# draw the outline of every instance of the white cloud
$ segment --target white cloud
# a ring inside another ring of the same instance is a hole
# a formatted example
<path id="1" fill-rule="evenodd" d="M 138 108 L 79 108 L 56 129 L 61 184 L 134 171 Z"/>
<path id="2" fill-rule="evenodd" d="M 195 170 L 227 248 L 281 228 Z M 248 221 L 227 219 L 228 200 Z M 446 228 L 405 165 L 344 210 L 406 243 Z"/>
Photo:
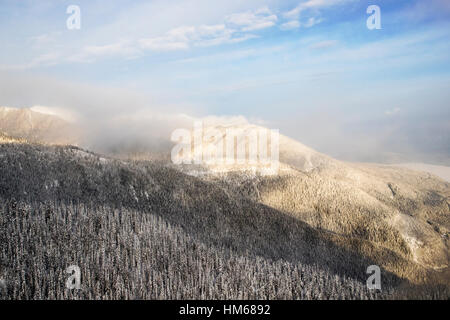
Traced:
<path id="1" fill-rule="evenodd" d="M 220 35 L 225 32 L 227 32 L 227 28 L 226 28 L 225 24 L 219 24 L 215 25 L 203 25 L 198 28 L 198 34 L 201 36 L 209 37 L 210 36 L 216 36 Z"/>
<path id="2" fill-rule="evenodd" d="M 354 0 L 308 0 L 300 3 L 293 9 L 284 13 L 283 16 L 291 21 L 286 22 L 279 27 L 283 30 L 288 30 L 301 27 L 309 28 L 324 21 L 320 16 L 320 10 L 332 6 L 347 3 L 345 2 L 356 1 Z"/>
<path id="3" fill-rule="evenodd" d="M 287 30 L 298 29 L 300 26 L 300 22 L 297 20 L 294 20 L 281 24 L 280 29 L 283 30 Z"/>
<path id="4" fill-rule="evenodd" d="M 252 32 L 275 26 L 278 19 L 267 6 L 254 10 L 256 2 L 252 0 L 244 4 L 238 1 L 232 1 L 226 4 L 208 4 L 209 10 L 204 9 L 199 16 L 186 14 L 194 9 L 192 4 L 186 5 L 182 2 L 168 6 L 165 2 L 161 1 L 151 4 L 134 7 L 129 14 L 135 18 L 117 19 L 114 23 L 94 29 L 87 35 L 80 38 L 76 33 L 70 42 L 65 41 L 64 32 L 58 32 L 42 33 L 27 39 L 37 54 L 27 62 L 4 65 L 0 65 L 0 70 L 21 70 L 51 66 L 63 63 L 92 63 L 102 58 L 113 57 L 131 59 L 142 56 L 147 51 L 171 51 L 184 50 L 195 47 L 215 46 L 240 42 L 259 37 Z M 157 18 L 149 22 L 142 14 L 143 10 L 153 12 L 157 10 L 164 10 L 161 14 L 165 19 Z M 198 0 L 202 5 L 206 5 L 207 0 Z M 103 43 L 95 42 L 101 38 Z M 136 31 L 127 33 L 123 30 Z M 183 26 L 176 27 L 177 23 Z M 147 29 L 150 33 L 143 31 Z"/>
<path id="5" fill-rule="evenodd" d="M 272 14 L 268 7 L 252 10 L 258 6 L 256 0 L 249 0 L 244 3 L 238 0 L 231 0 L 224 3 L 212 3 L 206 0 L 194 0 L 188 3 L 178 0 L 168 5 L 164 0 L 158 0 L 151 3 L 133 6 L 111 18 L 111 22 L 92 26 L 87 33 L 83 31 L 68 33 L 64 30 L 51 32 L 36 29 L 34 35 L 25 39 L 27 47 L 31 48 L 27 53 L 32 54 L 31 58 L 26 55 L 17 55 L 9 57 L 9 61 L 3 60 L 4 64 L 0 64 L 0 70 L 23 70 L 51 66 L 66 63 L 92 63 L 102 59 L 114 57 L 118 58 L 131 59 L 142 56 L 146 51 L 167 51 L 184 50 L 195 47 L 215 46 L 246 41 L 257 37 L 252 31 L 266 28 L 274 25 L 277 19 L 276 15 Z M 239 24 L 227 23 L 227 17 Z M 156 13 L 152 18 L 148 20 L 148 13 Z"/>
<path id="6" fill-rule="evenodd" d="M 193 44 L 196 46 L 210 46 L 219 45 L 231 42 L 235 30 L 229 28 L 224 24 L 220 24 L 216 25 L 203 25 L 197 28 L 196 27 L 196 32 L 193 36 Z"/>
<path id="7" fill-rule="evenodd" d="M 300 20 L 295 20 L 289 21 L 280 25 L 280 29 L 284 31 L 288 30 L 297 29 L 301 27 L 308 28 L 309 28 L 322 22 L 323 20 L 322 18 L 310 17 L 304 22 L 298 21 Z"/>
<path id="8" fill-rule="evenodd" d="M 288 18 L 298 18 L 301 12 L 302 12 L 306 10 L 316 10 L 336 5 L 346 3 L 344 2 L 355 1 L 353 0 L 308 0 L 302 2 L 293 9 L 285 13 L 284 16 Z"/>
<path id="9" fill-rule="evenodd" d="M 275 25 L 278 19 L 276 15 L 271 12 L 266 6 L 255 11 L 250 11 L 232 14 L 226 17 L 226 22 L 230 25 L 239 28 L 243 31 L 251 31 L 263 29 L 271 27 Z"/>
<path id="10" fill-rule="evenodd" d="M 230 27 L 225 24 L 214 24 L 216 25 L 187 26 L 171 29 L 162 36 L 153 38 L 139 39 L 140 48 L 152 51 L 160 51 L 183 50 L 195 46 L 199 47 L 212 46 L 230 43 L 235 43 L 244 41 L 258 37 L 255 35 L 243 32 L 238 29 Z M 243 31 L 247 31 L 248 26 L 241 30 Z"/>
<path id="11" fill-rule="evenodd" d="M 231 33 L 226 29 L 224 25 L 204 25 L 199 27 L 189 26 L 185 26 L 172 29 L 167 32 L 163 36 L 139 40 L 140 46 L 144 49 L 152 51 L 162 51 L 183 50 L 187 49 L 195 42 L 205 41 L 223 38 L 223 37 L 228 38 Z"/>
<path id="12" fill-rule="evenodd" d="M 172 24 L 181 23 L 187 23 L 183 26 L 168 28 L 165 33 L 163 27 L 152 29 L 152 36 L 146 36 L 144 32 L 129 35 L 121 35 L 118 40 L 113 36 L 103 37 L 97 36 L 102 34 L 102 29 L 95 33 L 96 37 L 91 36 L 88 41 L 83 43 L 63 45 L 57 43 L 56 39 L 63 40 L 62 32 L 45 33 L 28 39 L 34 47 L 39 49 L 42 53 L 27 63 L 5 66 L 0 65 L 0 69 L 7 70 L 16 70 L 50 66 L 66 62 L 91 63 L 105 57 L 114 57 L 131 59 L 142 56 L 146 51 L 172 51 L 185 50 L 195 47 L 215 46 L 241 42 L 258 37 L 256 31 L 272 27 L 278 24 L 278 17 L 269 7 L 265 6 L 258 9 L 250 9 L 254 4 L 232 5 L 233 9 L 224 7 L 221 19 L 218 12 L 214 17 L 202 18 L 205 24 L 196 24 L 201 21 L 191 19 L 185 20 L 176 19 Z M 280 30 L 289 30 L 302 27 L 309 28 L 319 23 L 323 20 L 317 16 L 305 17 L 301 19 L 295 16 L 305 9 L 320 8 L 351 0 L 309 0 L 302 3 L 284 15 L 294 17 L 280 25 Z M 127 26 L 121 25 L 114 30 L 115 34 L 122 34 L 121 30 Z M 95 43 L 96 39 L 104 39 L 105 43 L 101 44 Z M 167 8 L 166 16 L 172 11 Z M 166 8 L 161 1 L 161 8 Z"/>
<path id="13" fill-rule="evenodd" d="M 311 17 L 305 22 L 299 24 L 303 27 L 309 28 L 322 22 L 324 20 L 320 18 Z"/>

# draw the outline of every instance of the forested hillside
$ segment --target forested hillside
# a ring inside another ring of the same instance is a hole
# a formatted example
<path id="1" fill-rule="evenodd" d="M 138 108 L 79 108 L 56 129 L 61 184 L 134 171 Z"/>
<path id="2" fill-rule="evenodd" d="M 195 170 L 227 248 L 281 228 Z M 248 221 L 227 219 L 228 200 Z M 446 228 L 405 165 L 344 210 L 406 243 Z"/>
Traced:
<path id="1" fill-rule="evenodd" d="M 448 287 L 431 282 L 429 271 L 412 262 L 396 252 L 359 237 L 349 237 L 311 226 L 292 215 L 258 202 L 249 190 L 235 188 L 233 182 L 221 182 L 189 176 L 161 162 L 113 160 L 73 147 L 44 146 L 36 144 L 0 143 L 0 217 L 2 297 L 7 299 L 28 298 L 32 299 L 77 298 L 192 298 L 315 299 L 319 298 L 354 299 L 403 297 L 434 298 L 448 298 Z M 366 267 L 377 263 L 382 269 L 382 294 L 366 288 Z M 82 290 L 70 292 L 64 285 L 68 275 L 63 271 L 70 265 L 78 265 L 82 272 Z M 413 282 L 385 269 L 386 264 L 395 264 L 398 269 L 406 269 L 421 281 Z"/>

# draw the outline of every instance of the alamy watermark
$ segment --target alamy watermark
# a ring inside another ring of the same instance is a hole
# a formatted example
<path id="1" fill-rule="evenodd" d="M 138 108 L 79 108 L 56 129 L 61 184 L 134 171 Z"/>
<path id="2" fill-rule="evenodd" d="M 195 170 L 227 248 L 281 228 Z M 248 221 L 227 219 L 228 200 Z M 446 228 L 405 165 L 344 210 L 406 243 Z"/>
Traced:
<path id="1" fill-rule="evenodd" d="M 367 27 L 369 30 L 380 29 L 381 29 L 381 11 L 379 6 L 375 5 L 369 5 L 366 11 L 367 14 L 371 14 L 368 18 L 366 22 Z"/>
<path id="2" fill-rule="evenodd" d="M 279 169 L 279 131 L 258 127 L 247 126 L 243 127 L 239 126 L 204 126 L 202 121 L 195 121 L 193 130 L 183 129 L 176 129 L 171 136 L 171 141 L 176 143 L 171 152 L 171 159 L 174 164 L 188 164 L 207 165 L 219 170 L 227 170 L 231 169 L 242 170 L 253 170 L 265 175 L 277 174 Z"/>
<path id="3" fill-rule="evenodd" d="M 66 13 L 71 15 L 67 18 L 66 23 L 67 29 L 72 30 L 77 30 L 81 29 L 81 10 L 79 6 L 75 5 L 71 5 L 67 7 L 66 12 Z"/>
<path id="4" fill-rule="evenodd" d="M 371 274 L 367 280 L 366 283 L 368 289 L 374 289 L 381 290 L 381 271 L 379 266 L 375 265 L 370 265 L 369 267 L 368 265 L 366 272 L 367 274 Z"/>
<path id="5" fill-rule="evenodd" d="M 75 289 L 80 290 L 81 288 L 81 271 L 78 265 L 71 265 L 66 269 L 66 273 L 69 273 L 70 275 L 67 280 L 66 283 L 66 288 L 70 290 Z"/>
<path id="6" fill-rule="evenodd" d="M 67 29 L 72 30 L 77 30 L 81 29 L 81 8 L 77 5 L 69 5 L 66 10 L 66 13 L 71 15 L 67 18 L 66 23 Z M 377 5 L 369 5 L 366 10 L 366 13 L 371 15 L 367 18 L 366 24 L 368 29 L 371 30 L 377 29 L 381 29 L 381 8 Z"/>

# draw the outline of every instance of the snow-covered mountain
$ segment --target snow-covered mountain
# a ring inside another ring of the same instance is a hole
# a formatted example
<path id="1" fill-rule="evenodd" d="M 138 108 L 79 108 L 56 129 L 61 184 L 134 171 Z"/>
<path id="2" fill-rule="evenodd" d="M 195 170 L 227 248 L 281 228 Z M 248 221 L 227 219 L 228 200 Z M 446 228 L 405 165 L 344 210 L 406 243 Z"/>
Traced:
<path id="1" fill-rule="evenodd" d="M 336 236 L 332 241 L 346 250 L 354 250 L 367 258 L 378 262 L 388 271 L 410 281 L 418 281 L 417 271 L 430 272 L 441 281 L 448 282 L 449 267 L 450 193 L 450 183 L 428 173 L 405 168 L 382 165 L 344 162 L 334 159 L 281 134 L 276 136 L 278 143 L 274 150 L 279 151 L 277 174 L 261 175 L 260 169 L 267 164 L 248 164 L 250 146 L 245 146 L 254 132 L 269 132 L 266 128 L 246 123 L 215 123 L 202 127 L 202 151 L 226 150 L 224 142 L 235 141 L 234 150 L 236 154 L 240 141 L 243 146 L 245 162 L 241 163 L 230 163 L 173 164 L 170 160 L 171 147 L 177 143 L 167 144 L 167 150 L 158 152 L 162 156 L 138 157 L 140 161 L 162 164 L 183 175 L 188 174 L 195 180 L 224 190 L 227 195 L 241 199 L 247 199 L 253 203 L 271 208 L 313 228 Z M 0 112 L 0 129 L 10 136 L 49 143 L 69 141 L 74 138 L 71 124 L 53 115 L 47 115 L 28 110 L 2 108 Z M 76 149 L 72 159 L 98 158 L 99 166 L 103 166 L 108 157 L 104 158 Z M 132 198 L 139 199 L 138 194 L 148 194 L 150 190 L 141 190 L 141 185 L 132 186 Z M 186 202 L 182 181 L 176 197 Z M 126 162 L 130 154 L 121 151 L 115 152 Z M 195 160 L 196 155 L 194 151 L 188 155 L 188 160 Z M 267 150 L 272 150 L 272 144 L 275 140 L 271 138 L 267 146 Z M 192 142 L 195 138 L 195 132 L 188 132 Z M 228 129 L 237 129 L 230 138 Z M 96 183 L 91 181 L 89 189 L 96 188 Z M 7 142 L 14 142 L 14 138 L 3 138 Z M 221 205 L 213 202 L 209 204 L 214 207 Z"/>
<path id="2" fill-rule="evenodd" d="M 74 125 L 57 116 L 34 111 L 29 108 L 20 108 L 0 107 L 0 131 L 9 136 L 25 139 L 31 142 L 39 142 L 61 144 L 79 144 L 79 129 Z"/>

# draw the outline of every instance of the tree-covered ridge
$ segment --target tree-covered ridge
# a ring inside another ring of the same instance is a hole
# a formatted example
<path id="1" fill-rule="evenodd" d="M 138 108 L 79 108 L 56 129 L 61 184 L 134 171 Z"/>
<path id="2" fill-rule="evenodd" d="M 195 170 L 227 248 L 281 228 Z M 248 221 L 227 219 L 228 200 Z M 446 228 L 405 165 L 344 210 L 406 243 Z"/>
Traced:
<path id="1" fill-rule="evenodd" d="M 231 190 L 232 185 L 206 181 L 182 173 L 161 163 L 120 161 L 103 157 L 77 148 L 20 144 L 1 144 L 0 152 L 1 244 L 1 275 L 6 287 L 6 298 L 63 298 L 70 294 L 63 285 L 67 276 L 64 271 L 70 264 L 78 264 L 82 270 L 84 289 L 76 295 L 80 298 L 251 298 L 259 299 L 274 298 L 294 299 L 307 298 L 365 298 L 384 297 L 395 288 L 412 287 L 411 283 L 383 269 L 383 261 L 393 261 L 403 268 L 417 268 L 418 274 L 426 272 L 390 250 L 374 246 L 371 242 L 355 238 L 349 239 L 339 235 L 315 229 L 292 216 L 257 202 L 240 189 Z M 376 263 L 382 268 L 383 296 L 366 289 L 366 267 Z M 443 298 L 448 296 L 444 288 L 435 286 L 432 290 L 418 290 L 417 296 L 423 298 Z M 368 251 L 374 252 L 371 258 L 363 254 Z"/>

